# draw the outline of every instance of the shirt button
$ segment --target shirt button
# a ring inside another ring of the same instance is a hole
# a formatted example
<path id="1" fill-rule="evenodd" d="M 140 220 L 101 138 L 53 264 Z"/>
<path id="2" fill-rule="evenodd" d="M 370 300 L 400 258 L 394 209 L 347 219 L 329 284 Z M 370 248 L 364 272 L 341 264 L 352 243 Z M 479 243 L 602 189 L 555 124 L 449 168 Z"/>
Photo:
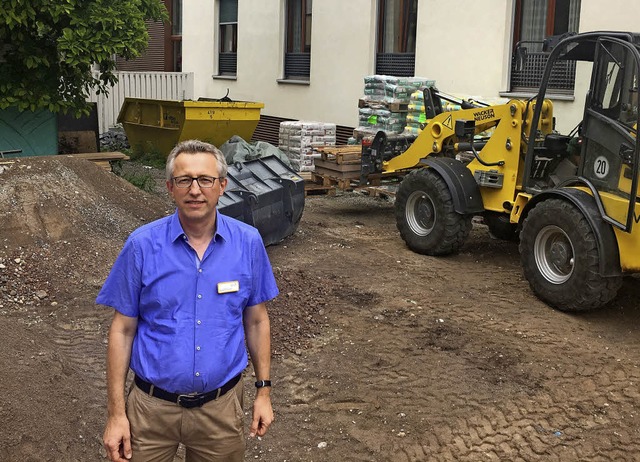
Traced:
<path id="1" fill-rule="evenodd" d="M 196 348 L 197 351 L 200 351 L 202 349 L 200 348 L 202 347 L 198 346 Z"/>
<path id="2" fill-rule="evenodd" d="M 202 298 L 202 295 L 200 294 L 198 294 L 197 298 L 200 299 Z"/>
<path id="3" fill-rule="evenodd" d="M 203 270 L 200 268 L 198 270 L 199 273 L 202 273 Z"/>
<path id="4" fill-rule="evenodd" d="M 183 237 L 183 240 L 187 240 L 188 239 L 186 235 L 181 236 Z"/>
<path id="5" fill-rule="evenodd" d="M 200 325 L 201 324 L 201 320 L 197 320 L 197 324 Z"/>
<path id="6" fill-rule="evenodd" d="M 199 377 L 201 375 L 199 374 L 201 373 L 197 372 L 195 374 L 196 377 Z"/>

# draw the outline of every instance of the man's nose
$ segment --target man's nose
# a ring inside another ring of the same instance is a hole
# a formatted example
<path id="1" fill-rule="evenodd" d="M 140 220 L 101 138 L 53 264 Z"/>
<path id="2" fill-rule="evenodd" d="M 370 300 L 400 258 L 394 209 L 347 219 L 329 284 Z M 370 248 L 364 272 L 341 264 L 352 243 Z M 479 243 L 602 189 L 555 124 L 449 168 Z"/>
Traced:
<path id="1" fill-rule="evenodd" d="M 189 188 L 189 192 L 193 192 L 195 186 L 196 190 L 195 192 L 200 192 L 201 190 L 199 183 L 198 184 L 197 178 L 192 178 L 191 184 Z"/>

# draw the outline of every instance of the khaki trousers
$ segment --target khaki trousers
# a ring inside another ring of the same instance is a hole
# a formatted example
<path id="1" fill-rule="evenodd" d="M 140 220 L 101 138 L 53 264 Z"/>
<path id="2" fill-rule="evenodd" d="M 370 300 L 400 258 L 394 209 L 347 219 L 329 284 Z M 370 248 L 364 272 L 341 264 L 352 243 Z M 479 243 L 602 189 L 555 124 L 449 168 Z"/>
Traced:
<path id="1" fill-rule="evenodd" d="M 176 404 L 150 396 L 133 384 L 127 400 L 127 415 L 130 423 L 132 446 L 132 462 L 173 462 L 180 442 L 186 447 L 186 462 L 223 461 L 227 462 L 243 461 L 245 448 L 244 437 L 243 383 L 241 379 L 236 386 L 221 397 L 198 408 L 187 409 Z"/>

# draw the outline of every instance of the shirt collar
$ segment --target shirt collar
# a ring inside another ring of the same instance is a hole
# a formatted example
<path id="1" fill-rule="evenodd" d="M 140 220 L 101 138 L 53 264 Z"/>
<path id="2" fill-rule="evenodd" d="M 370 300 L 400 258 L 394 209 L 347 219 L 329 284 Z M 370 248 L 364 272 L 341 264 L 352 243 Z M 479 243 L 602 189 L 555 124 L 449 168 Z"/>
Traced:
<path id="1" fill-rule="evenodd" d="M 180 222 L 177 209 L 170 218 L 170 238 L 173 243 L 178 239 L 184 239 L 185 233 Z M 217 228 L 213 238 L 215 242 L 217 236 L 219 236 L 226 241 L 229 239 L 230 233 L 226 217 L 216 210 L 216 218 Z"/>

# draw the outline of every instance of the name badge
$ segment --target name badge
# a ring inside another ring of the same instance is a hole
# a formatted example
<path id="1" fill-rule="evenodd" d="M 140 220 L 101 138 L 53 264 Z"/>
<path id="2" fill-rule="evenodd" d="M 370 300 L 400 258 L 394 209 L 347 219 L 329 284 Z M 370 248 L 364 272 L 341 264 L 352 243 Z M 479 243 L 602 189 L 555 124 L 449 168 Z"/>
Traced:
<path id="1" fill-rule="evenodd" d="M 235 280 L 237 281 L 233 281 L 221 282 L 217 284 L 217 289 L 219 294 L 230 293 L 239 291 L 239 281 Z"/>

